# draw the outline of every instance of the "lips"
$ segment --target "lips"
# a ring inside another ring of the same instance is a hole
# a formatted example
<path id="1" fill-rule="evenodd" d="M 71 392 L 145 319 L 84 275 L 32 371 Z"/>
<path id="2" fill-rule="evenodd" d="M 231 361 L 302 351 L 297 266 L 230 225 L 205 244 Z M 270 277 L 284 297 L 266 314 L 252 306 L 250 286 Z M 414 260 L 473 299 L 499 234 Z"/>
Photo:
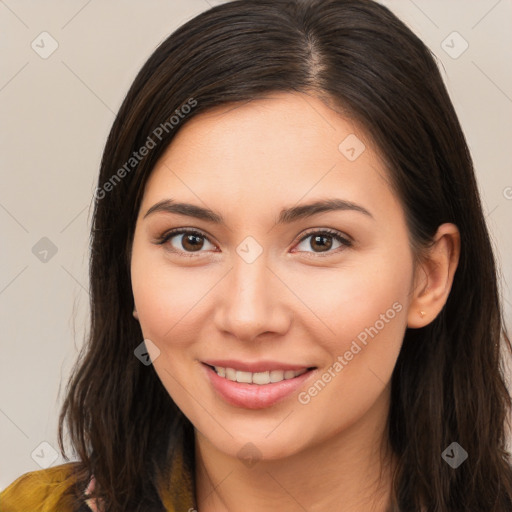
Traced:
<path id="1" fill-rule="evenodd" d="M 238 361 L 212 360 L 202 364 L 207 377 L 215 391 L 219 394 L 222 399 L 233 406 L 250 409 L 258 409 L 269 407 L 291 395 L 296 391 L 315 373 L 316 367 L 310 367 L 273 362 L 243 363 Z M 250 371 L 246 368 L 254 369 L 259 371 Z"/>

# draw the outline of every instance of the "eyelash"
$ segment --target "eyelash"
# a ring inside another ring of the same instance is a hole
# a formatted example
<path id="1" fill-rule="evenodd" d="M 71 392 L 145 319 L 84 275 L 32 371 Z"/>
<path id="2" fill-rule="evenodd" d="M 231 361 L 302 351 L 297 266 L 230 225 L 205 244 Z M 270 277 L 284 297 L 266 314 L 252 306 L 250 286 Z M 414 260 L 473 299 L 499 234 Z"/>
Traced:
<path id="1" fill-rule="evenodd" d="M 324 229 L 322 230 L 315 230 L 307 232 L 298 242 L 297 244 L 301 243 L 312 235 L 328 235 L 341 243 L 345 247 L 340 247 L 333 251 L 328 251 L 325 253 L 318 253 L 307 251 L 298 251 L 301 252 L 305 252 L 309 254 L 316 254 L 317 257 L 324 257 L 339 252 L 340 249 L 352 247 L 353 242 L 336 230 Z M 205 239 L 210 243 L 214 245 L 209 238 L 205 234 L 198 230 L 190 228 L 176 228 L 161 235 L 155 242 L 158 245 L 163 245 L 175 236 L 182 234 L 192 234 Z M 173 253 L 182 255 L 186 257 L 199 257 L 202 251 L 198 251 L 197 253 L 191 253 L 184 251 L 180 251 L 173 249 L 168 249 Z"/>

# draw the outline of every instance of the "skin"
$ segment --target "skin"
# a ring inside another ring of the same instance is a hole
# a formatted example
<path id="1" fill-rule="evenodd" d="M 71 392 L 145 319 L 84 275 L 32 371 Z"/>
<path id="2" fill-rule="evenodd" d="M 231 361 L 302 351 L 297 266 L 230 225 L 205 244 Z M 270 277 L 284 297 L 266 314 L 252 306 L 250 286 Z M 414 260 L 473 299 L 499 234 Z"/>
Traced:
<path id="1" fill-rule="evenodd" d="M 386 422 L 389 408 L 390 380 L 407 326 L 417 328 L 432 322 L 447 300 L 459 255 L 459 234 L 454 224 L 442 224 L 435 238 L 435 244 L 419 266 L 414 265 L 404 213 L 399 200 L 389 186 L 387 171 L 363 129 L 308 94 L 276 93 L 267 98 L 236 105 L 223 105 L 185 123 L 154 169 L 144 191 L 133 242 L 131 273 L 136 311 L 145 339 L 150 339 L 161 351 L 152 363 L 168 393 L 196 428 L 196 496 L 200 512 L 291 510 L 385 511 L 390 494 L 390 473 L 397 460 L 387 454 Z M 396 304 L 402 307 L 350 361 L 306 404 L 299 402 L 297 392 L 269 408 L 252 410 L 229 405 L 215 391 L 205 376 L 200 360 L 227 358 L 248 361 L 265 359 L 317 367 L 299 391 L 305 392 L 348 350 L 356 337 Z M 351 210 L 325 212 L 287 224 L 275 225 L 281 209 L 327 198 L 340 198 L 363 206 L 372 216 Z M 144 217 L 150 207 L 167 198 L 209 208 L 224 217 L 226 226 L 174 213 L 156 212 Z M 155 240 L 171 228 L 193 228 L 205 233 L 197 252 L 178 234 L 161 246 Z M 351 133 L 366 145 L 358 158 L 351 162 L 337 147 Z M 346 247 L 328 236 L 325 253 L 310 235 L 324 229 L 336 230 L 354 242 Z M 264 252 L 250 264 L 235 251 L 248 235 L 254 238 Z M 249 442 L 257 448 L 256 463 L 249 467 L 236 454 Z"/>

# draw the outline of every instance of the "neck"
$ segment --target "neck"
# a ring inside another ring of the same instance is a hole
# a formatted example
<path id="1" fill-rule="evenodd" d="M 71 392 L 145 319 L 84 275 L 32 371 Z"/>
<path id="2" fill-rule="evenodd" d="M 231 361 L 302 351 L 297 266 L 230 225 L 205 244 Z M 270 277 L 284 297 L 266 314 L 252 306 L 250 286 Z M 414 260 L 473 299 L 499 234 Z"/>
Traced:
<path id="1" fill-rule="evenodd" d="M 246 512 L 259 512 L 271 510 L 304 511 L 318 512 L 328 510 L 348 512 L 387 512 L 390 503 L 391 477 L 396 461 L 389 449 L 387 438 L 386 421 L 389 403 L 385 401 L 374 410 L 368 411 L 364 418 L 330 438 L 284 458 L 269 460 L 261 459 L 249 468 L 239 460 L 218 450 L 196 429 L 195 436 L 196 466 L 196 500 L 200 512 L 231 512 L 239 510 Z M 379 417 L 385 421 L 376 421 Z"/>

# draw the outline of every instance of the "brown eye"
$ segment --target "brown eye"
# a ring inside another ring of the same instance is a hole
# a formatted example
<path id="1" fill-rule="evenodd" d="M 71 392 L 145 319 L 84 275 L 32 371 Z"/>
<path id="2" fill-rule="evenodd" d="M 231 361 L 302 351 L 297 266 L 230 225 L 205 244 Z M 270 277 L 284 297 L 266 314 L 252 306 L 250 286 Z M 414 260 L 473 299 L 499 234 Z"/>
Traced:
<path id="1" fill-rule="evenodd" d="M 183 253 L 184 255 L 191 256 L 191 253 L 197 253 L 206 252 L 201 250 L 205 247 L 210 250 L 216 248 L 203 233 L 193 230 L 180 229 L 169 232 L 162 237 L 159 241 L 160 244 L 168 246 L 170 251 L 176 253 Z M 211 248 L 208 248 L 207 244 L 210 244 Z"/>
<path id="2" fill-rule="evenodd" d="M 336 241 L 339 244 L 333 248 L 336 249 L 352 246 L 351 241 L 343 236 L 337 231 L 324 230 L 322 231 L 311 232 L 301 239 L 298 247 L 303 243 L 303 249 L 298 249 L 304 252 L 321 253 L 336 253 L 340 251 L 331 250 Z M 304 242 L 310 238 L 310 242 L 306 242 Z M 307 249 L 313 249 L 311 251 Z"/>
<path id="3" fill-rule="evenodd" d="M 333 246 L 332 236 L 320 235 L 314 235 L 311 240 L 310 246 L 315 249 L 319 249 L 320 252 L 324 252 L 329 250 Z"/>
<path id="4" fill-rule="evenodd" d="M 187 251 L 197 251 L 201 249 L 204 244 L 204 239 L 196 234 L 189 234 L 187 235 L 182 235 L 181 244 Z"/>

